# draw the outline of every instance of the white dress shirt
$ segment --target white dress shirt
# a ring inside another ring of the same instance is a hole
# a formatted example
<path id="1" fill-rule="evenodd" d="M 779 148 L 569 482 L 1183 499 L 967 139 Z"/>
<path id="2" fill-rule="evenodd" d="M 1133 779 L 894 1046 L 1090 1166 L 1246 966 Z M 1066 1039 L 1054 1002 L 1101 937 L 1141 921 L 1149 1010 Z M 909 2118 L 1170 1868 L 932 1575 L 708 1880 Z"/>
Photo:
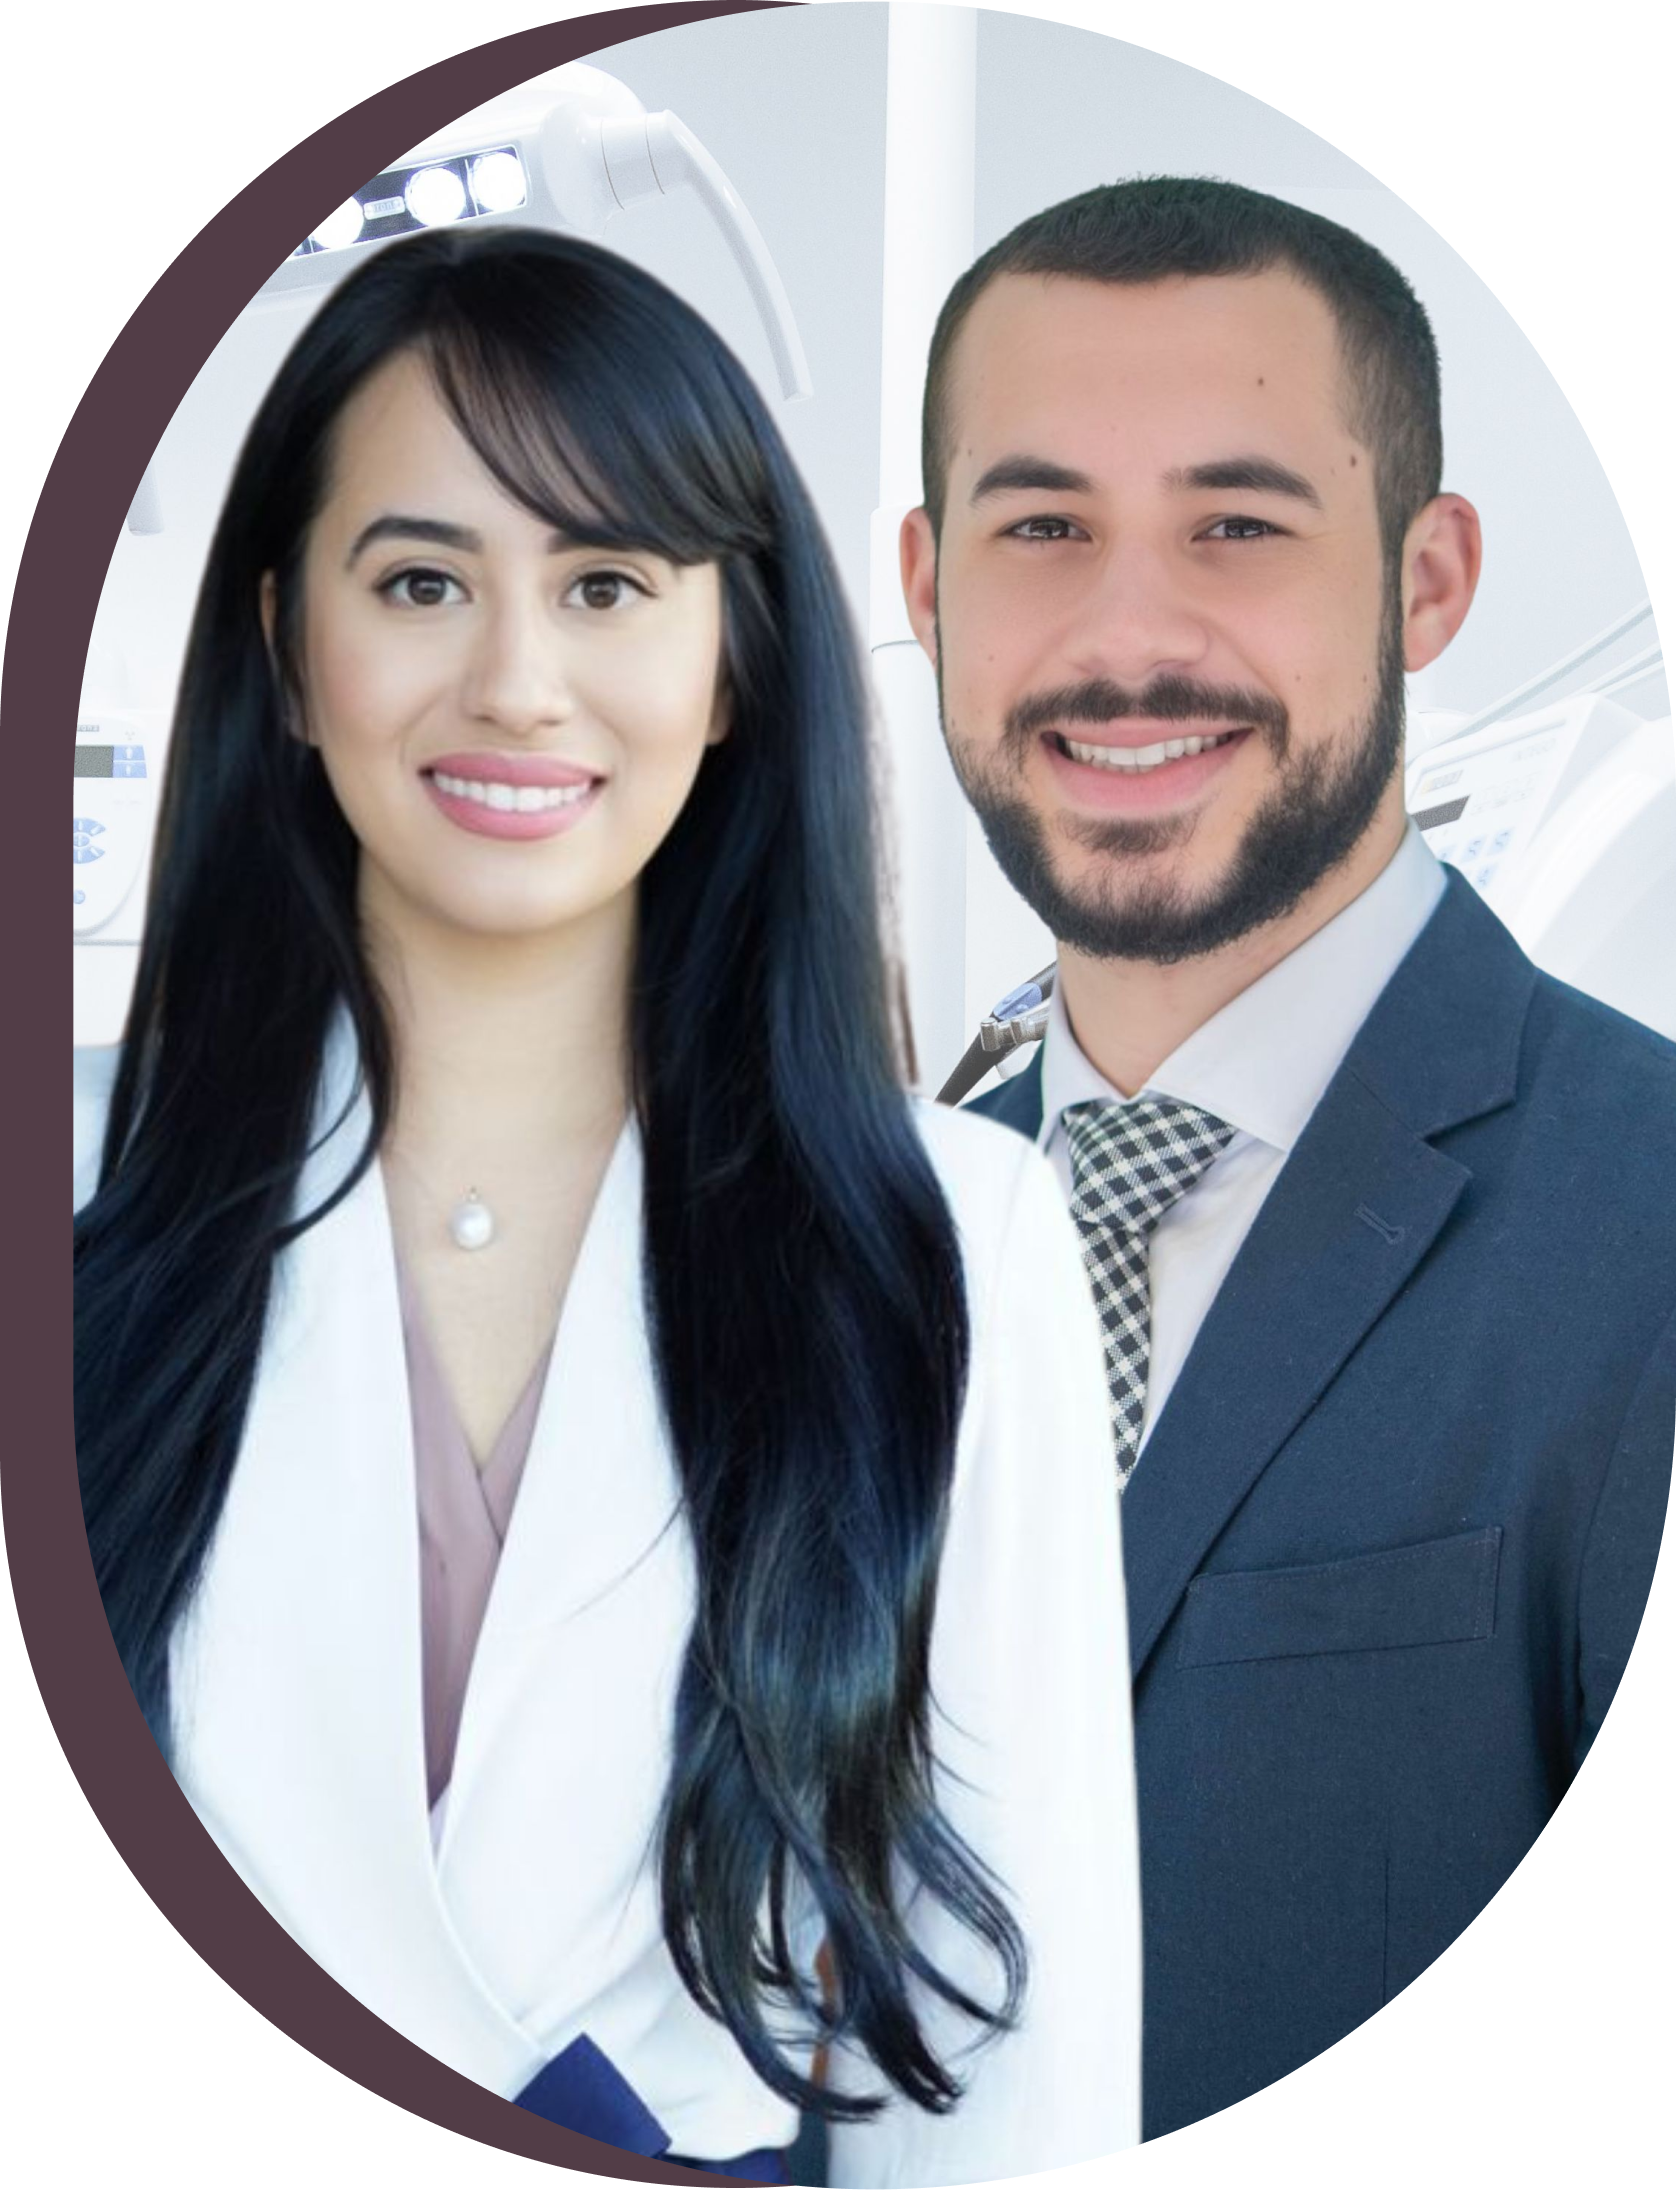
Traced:
<path id="1" fill-rule="evenodd" d="M 1072 1166 L 1060 1114 L 1070 1105 L 1097 1097 L 1121 1102 L 1162 1095 L 1193 1104 L 1237 1128 L 1227 1147 L 1156 1225 L 1150 1245 L 1151 1329 L 1147 1400 L 1140 1447 L 1142 1451 L 1223 1280 L 1283 1165 L 1377 998 L 1435 909 L 1445 887 L 1444 871 L 1411 821 L 1395 855 L 1370 885 L 1342 911 L 1195 1030 L 1160 1064 L 1134 1098 L 1126 1098 L 1101 1075 L 1078 1044 L 1057 982 L 1044 1044 L 1042 1146 L 1069 1197 Z"/>

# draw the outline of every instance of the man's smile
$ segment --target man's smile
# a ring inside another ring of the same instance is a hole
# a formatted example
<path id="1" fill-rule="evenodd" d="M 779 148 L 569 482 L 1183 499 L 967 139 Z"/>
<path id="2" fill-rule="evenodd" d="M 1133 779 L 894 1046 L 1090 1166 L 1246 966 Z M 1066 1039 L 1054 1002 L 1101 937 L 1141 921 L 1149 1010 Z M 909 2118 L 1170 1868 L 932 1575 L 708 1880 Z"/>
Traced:
<path id="1" fill-rule="evenodd" d="M 1235 728 L 1194 730 L 1166 721 L 1130 718 L 1100 727 L 1098 736 L 1077 738 L 1060 729 L 1044 730 L 1035 741 L 1068 808 L 1110 816 L 1159 816 L 1193 809 L 1235 762 L 1241 749 L 1256 733 L 1250 724 Z"/>
<path id="2" fill-rule="evenodd" d="M 1052 733 L 1055 744 L 1065 756 L 1085 765 L 1128 773 L 1147 772 L 1174 761 L 1216 749 L 1245 734 L 1242 729 L 1200 734 L 1172 735 L 1144 743 L 1130 739 L 1094 742 L 1074 740 L 1064 734 Z"/>

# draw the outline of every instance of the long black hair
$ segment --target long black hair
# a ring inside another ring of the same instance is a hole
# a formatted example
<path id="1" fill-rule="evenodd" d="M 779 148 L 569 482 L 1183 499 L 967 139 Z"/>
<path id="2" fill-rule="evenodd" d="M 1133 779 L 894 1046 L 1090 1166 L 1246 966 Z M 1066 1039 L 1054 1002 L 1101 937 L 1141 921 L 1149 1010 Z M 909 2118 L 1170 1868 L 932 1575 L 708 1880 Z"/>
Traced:
<path id="1" fill-rule="evenodd" d="M 327 488 L 335 420 L 366 377 L 398 354 L 422 359 L 458 427 L 505 492 L 576 542 L 720 565 L 731 734 L 707 753 L 688 804 L 641 878 L 632 1024 L 633 1087 L 645 1156 L 644 1279 L 660 1387 L 697 1559 L 697 1613 L 680 1680 L 661 1844 L 663 1928 L 681 1979 L 778 2093 L 839 2118 L 883 2103 L 816 2090 L 778 2043 L 788 2003 L 804 2032 L 860 2047 L 899 2093 L 941 2111 L 961 2088 L 919 2028 L 916 1985 L 992 2029 L 1013 2019 L 1024 1975 L 1023 1942 L 994 1884 L 938 1813 L 932 1781 L 928 1648 L 970 1336 L 954 1227 L 901 1092 L 877 919 L 865 687 L 831 559 L 803 488 L 747 376 L 703 320 L 642 271 L 576 239 L 510 230 L 435 232 L 387 248 L 340 285 L 293 347 L 247 434 L 210 552 L 185 659 L 138 980 L 109 1114 L 98 1193 L 76 1221 L 76 1417 L 83 1500 L 98 1582 L 129 1680 L 159 1742 L 170 1750 L 169 1642 L 202 1570 L 238 1452 L 279 1254 L 373 1163 L 395 1101 L 393 1040 L 357 934 L 355 842 L 296 719 L 304 541 Z M 348 1010 L 373 1122 L 352 1173 L 321 1208 L 296 1207 L 329 1023 Z M 998 1998 L 979 2002 L 926 1960 L 902 1918 L 913 1893 L 930 1894 L 993 1951 Z M 790 1936 L 799 1881 L 825 1917 L 831 1997 L 800 1973 Z M 274 610 L 271 651 L 258 606 L 269 573 Z"/>

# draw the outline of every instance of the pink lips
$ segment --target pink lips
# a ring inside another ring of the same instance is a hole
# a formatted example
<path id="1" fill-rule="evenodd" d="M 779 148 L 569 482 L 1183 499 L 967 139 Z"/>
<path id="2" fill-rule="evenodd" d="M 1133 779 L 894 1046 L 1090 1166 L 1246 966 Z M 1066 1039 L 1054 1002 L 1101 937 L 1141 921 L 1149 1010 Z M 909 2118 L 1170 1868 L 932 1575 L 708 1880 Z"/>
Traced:
<path id="1" fill-rule="evenodd" d="M 600 780 L 595 772 L 550 754 L 519 751 L 497 752 L 474 751 L 440 756 L 425 765 L 426 774 L 441 773 L 467 780 L 505 783 L 518 787 L 565 788 Z"/>
<path id="2" fill-rule="evenodd" d="M 505 841 L 525 841 L 549 838 L 573 828 L 595 803 L 606 779 L 587 769 L 550 754 L 519 752 L 469 752 L 443 755 L 425 765 L 421 778 L 431 799 L 446 819 L 468 832 Z M 439 774 L 460 782 L 505 786 L 514 791 L 570 791 L 578 794 L 563 803 L 529 810 L 490 805 L 472 796 L 445 788 L 436 780 Z"/>

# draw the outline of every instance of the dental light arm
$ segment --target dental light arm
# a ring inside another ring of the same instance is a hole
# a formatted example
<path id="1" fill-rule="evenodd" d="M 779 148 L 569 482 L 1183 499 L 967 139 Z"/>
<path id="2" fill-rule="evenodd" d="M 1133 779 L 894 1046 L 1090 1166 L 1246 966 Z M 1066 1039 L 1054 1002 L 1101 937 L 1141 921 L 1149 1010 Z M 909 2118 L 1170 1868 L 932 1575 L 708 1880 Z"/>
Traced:
<path id="1" fill-rule="evenodd" d="M 1001 1055 L 1040 1040 L 1047 1032 L 1056 969 L 1052 964 L 1006 995 L 981 1022 L 978 1035 L 969 1046 L 936 1097 L 940 1103 L 959 1103 L 986 1075 Z"/>
<path id="2" fill-rule="evenodd" d="M 639 200 L 687 186 L 697 194 L 720 228 L 747 283 L 763 323 L 783 394 L 790 400 L 810 394 L 812 385 L 805 355 L 786 291 L 757 225 L 715 159 L 676 115 L 668 112 L 607 120 L 601 125 L 601 144 L 612 193 L 624 209 Z"/>

